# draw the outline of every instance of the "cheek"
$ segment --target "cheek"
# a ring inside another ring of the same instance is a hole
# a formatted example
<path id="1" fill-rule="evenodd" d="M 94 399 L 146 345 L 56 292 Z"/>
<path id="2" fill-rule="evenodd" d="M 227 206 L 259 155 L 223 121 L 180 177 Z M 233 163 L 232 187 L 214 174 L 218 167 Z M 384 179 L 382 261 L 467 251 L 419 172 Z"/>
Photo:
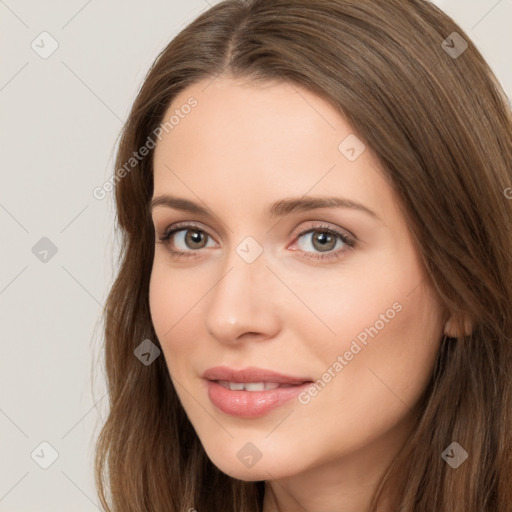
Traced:
<path id="1" fill-rule="evenodd" d="M 205 337 L 201 332 L 204 322 L 204 316 L 201 312 L 201 300 L 208 292 L 209 288 L 206 276 L 198 275 L 197 271 L 191 270 L 188 276 L 186 271 L 169 268 L 161 259 L 155 259 L 151 276 L 149 288 L 149 305 L 153 325 L 171 373 L 175 369 L 181 360 L 180 356 L 188 357 L 199 349 L 199 341 Z"/>
<path id="2" fill-rule="evenodd" d="M 419 399 L 427 384 L 431 374 L 441 339 L 441 326 L 438 306 L 428 290 L 418 288 L 412 293 L 395 291 L 391 297 L 383 292 L 382 296 L 385 300 L 372 302 L 371 308 L 367 303 L 364 318 L 354 312 L 352 319 L 344 324 L 346 329 L 335 349 L 325 350 L 329 353 L 326 370 L 337 360 L 342 365 L 337 367 L 339 371 L 329 392 L 325 394 L 325 398 L 341 404 L 343 409 L 352 411 L 355 416 L 368 417 L 368 411 L 373 411 L 371 422 L 380 423 L 384 429 L 405 414 Z"/>
<path id="3" fill-rule="evenodd" d="M 293 329 L 302 340 L 307 351 L 305 355 L 321 381 L 318 387 L 321 393 L 344 403 L 350 402 L 350 390 L 358 389 L 356 401 L 351 405 L 379 406 L 393 401 L 411 404 L 415 402 L 430 377 L 442 334 L 441 308 L 431 288 L 426 285 L 419 264 L 413 253 L 404 251 L 401 258 L 375 259 L 383 264 L 378 267 L 374 263 L 366 265 L 364 274 L 351 269 L 334 281 L 320 280 L 324 287 L 314 286 L 308 281 L 304 281 L 299 293 L 308 298 L 308 305 L 318 318 L 302 309 L 300 314 L 294 312 Z M 324 400 L 315 398 L 319 404 Z"/>
<path id="4" fill-rule="evenodd" d="M 370 286 L 361 282 L 360 286 L 352 286 L 350 294 L 344 295 L 322 319 L 336 331 L 336 335 L 318 336 L 305 320 L 296 330 L 302 334 L 303 349 L 301 358 L 309 361 L 310 367 L 316 370 L 316 382 L 311 394 L 301 396 L 294 424 L 288 426 L 297 436 L 302 432 L 323 432 L 300 445 L 305 458 L 336 457 L 385 435 L 408 418 L 408 414 L 423 392 L 431 375 L 441 336 L 440 308 L 430 289 L 420 286 L 413 290 L 412 282 L 420 282 L 418 273 L 413 281 L 407 275 L 402 279 L 394 279 L 389 275 L 390 282 Z M 328 456 L 323 439 L 329 439 Z"/>
<path id="5" fill-rule="evenodd" d="M 149 302 L 151 314 L 157 334 L 162 335 L 168 334 L 170 336 L 178 324 L 185 320 L 187 311 L 192 309 L 193 305 L 198 299 L 201 293 L 200 280 L 194 277 L 187 279 L 186 274 L 183 270 L 172 268 L 165 264 L 165 257 L 156 257 L 154 262 L 150 280 L 149 291 Z"/>
<path id="6" fill-rule="evenodd" d="M 326 363 L 334 357 L 350 349 L 351 341 L 357 338 L 362 346 L 378 332 L 380 338 L 382 333 L 393 330 L 396 335 L 404 318 L 407 304 L 414 295 L 410 293 L 414 286 L 410 283 L 418 283 L 422 279 L 418 268 L 405 262 L 382 265 L 383 259 L 380 255 L 371 255 L 365 260 L 347 264 L 335 270 L 315 269 L 311 271 L 310 275 L 294 276 L 289 273 L 285 275 L 287 282 L 292 283 L 295 297 L 288 292 L 286 302 L 282 303 L 282 315 L 287 328 L 295 331 L 297 339 L 303 339 L 306 347 Z"/>
<path id="7" fill-rule="evenodd" d="M 152 271 L 149 288 L 149 303 L 151 316 L 155 330 L 160 341 L 164 341 L 164 335 L 173 325 L 175 321 L 174 317 L 176 310 L 176 293 L 172 293 L 171 290 L 175 289 L 170 274 L 165 272 L 155 260 Z"/>

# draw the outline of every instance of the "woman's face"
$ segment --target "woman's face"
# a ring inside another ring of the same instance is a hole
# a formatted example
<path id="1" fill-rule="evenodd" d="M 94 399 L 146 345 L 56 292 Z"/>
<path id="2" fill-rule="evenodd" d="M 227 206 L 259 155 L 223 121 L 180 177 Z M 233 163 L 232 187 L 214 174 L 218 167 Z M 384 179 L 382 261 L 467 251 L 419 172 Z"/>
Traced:
<path id="1" fill-rule="evenodd" d="M 150 307 L 154 326 L 178 396 L 209 457 L 223 472 L 243 480 L 268 480 L 303 475 L 329 468 L 329 475 L 365 480 L 390 462 L 410 428 L 410 413 L 430 378 L 442 334 L 442 309 L 427 284 L 395 196 L 374 155 L 355 138 L 352 127 L 329 103 L 304 89 L 279 82 L 255 85 L 222 77 L 194 84 L 177 96 L 165 115 L 166 122 L 174 114 L 173 127 L 164 131 L 154 153 L 154 203 L 152 213 L 157 241 L 150 285 Z M 165 245 L 158 240 L 175 229 Z"/>

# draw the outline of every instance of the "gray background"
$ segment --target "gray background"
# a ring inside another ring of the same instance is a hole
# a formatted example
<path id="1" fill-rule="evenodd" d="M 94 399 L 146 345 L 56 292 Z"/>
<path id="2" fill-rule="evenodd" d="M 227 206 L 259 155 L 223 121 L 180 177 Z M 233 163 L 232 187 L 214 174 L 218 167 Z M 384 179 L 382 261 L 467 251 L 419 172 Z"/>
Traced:
<path id="1" fill-rule="evenodd" d="M 114 216 L 112 194 L 99 201 L 91 193 L 113 173 L 113 160 L 119 132 L 149 65 L 172 37 L 214 2 L 205 0 L 159 0 L 143 1 L 55 0 L 51 2 L 0 0 L 0 47 L 3 51 L 0 79 L 2 183 L 0 191 L 0 221 L 2 237 L 0 288 L 1 337 L 0 378 L 0 511 L 99 511 L 92 470 L 94 440 L 105 417 L 108 405 L 99 349 L 103 337 L 99 317 L 115 273 L 118 244 L 113 230 Z M 512 0 L 436 0 L 436 4 L 456 20 L 475 42 L 501 81 L 508 96 L 512 98 L 511 50 Z M 59 43 L 55 53 L 42 59 L 55 42 Z M 40 443 L 48 442 L 59 455 L 53 462 L 52 449 Z"/>

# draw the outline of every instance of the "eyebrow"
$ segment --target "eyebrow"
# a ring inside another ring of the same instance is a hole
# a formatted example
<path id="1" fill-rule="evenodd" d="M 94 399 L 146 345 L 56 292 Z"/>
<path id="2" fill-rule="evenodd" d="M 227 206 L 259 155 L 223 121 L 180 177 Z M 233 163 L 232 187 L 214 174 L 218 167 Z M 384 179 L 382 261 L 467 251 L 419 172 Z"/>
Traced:
<path id="1" fill-rule="evenodd" d="M 308 196 L 309 197 L 281 199 L 269 205 L 265 209 L 265 214 L 272 218 L 285 216 L 290 213 L 306 211 L 323 208 L 343 208 L 357 210 L 365 213 L 377 220 L 382 221 L 377 214 L 362 204 L 358 202 L 344 198 L 336 197 L 326 197 L 320 196 L 316 197 Z M 160 206 L 184 211 L 205 216 L 212 215 L 209 209 L 187 199 L 172 196 L 165 194 L 154 197 L 149 204 L 149 212 L 152 213 L 155 208 Z"/>

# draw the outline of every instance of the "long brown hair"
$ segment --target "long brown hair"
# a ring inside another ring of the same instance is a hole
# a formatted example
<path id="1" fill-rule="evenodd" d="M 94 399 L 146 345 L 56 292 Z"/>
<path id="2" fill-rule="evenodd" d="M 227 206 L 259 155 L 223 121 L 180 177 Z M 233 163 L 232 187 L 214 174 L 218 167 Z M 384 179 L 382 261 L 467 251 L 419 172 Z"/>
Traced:
<path id="1" fill-rule="evenodd" d="M 398 198 L 426 273 L 447 312 L 461 325 L 469 317 L 473 332 L 443 340 L 432 376 L 419 404 L 418 424 L 384 476 L 372 504 L 375 511 L 382 493 L 390 495 L 390 512 L 509 512 L 512 508 L 512 199 L 512 115 L 504 90 L 469 37 L 452 19 L 427 0 L 224 0 L 205 12 L 183 30 L 162 51 L 147 74 L 123 130 L 116 159 L 115 201 L 122 238 L 119 270 L 105 305 L 105 359 L 111 411 L 96 443 L 96 483 L 103 508 L 117 512 L 142 511 L 261 512 L 265 482 L 242 482 L 223 473 L 210 462 L 178 399 L 162 356 L 146 367 L 134 355 L 134 349 L 147 338 L 158 346 L 149 311 L 148 290 L 154 252 L 154 231 L 147 207 L 153 191 L 152 152 L 126 169 L 126 163 L 158 128 L 173 97 L 192 83 L 222 74 L 254 81 L 281 80 L 304 87 L 330 101 L 351 124 L 360 139 L 376 153 Z M 441 455 L 455 441 L 469 454 L 458 468 L 451 467 Z"/>

